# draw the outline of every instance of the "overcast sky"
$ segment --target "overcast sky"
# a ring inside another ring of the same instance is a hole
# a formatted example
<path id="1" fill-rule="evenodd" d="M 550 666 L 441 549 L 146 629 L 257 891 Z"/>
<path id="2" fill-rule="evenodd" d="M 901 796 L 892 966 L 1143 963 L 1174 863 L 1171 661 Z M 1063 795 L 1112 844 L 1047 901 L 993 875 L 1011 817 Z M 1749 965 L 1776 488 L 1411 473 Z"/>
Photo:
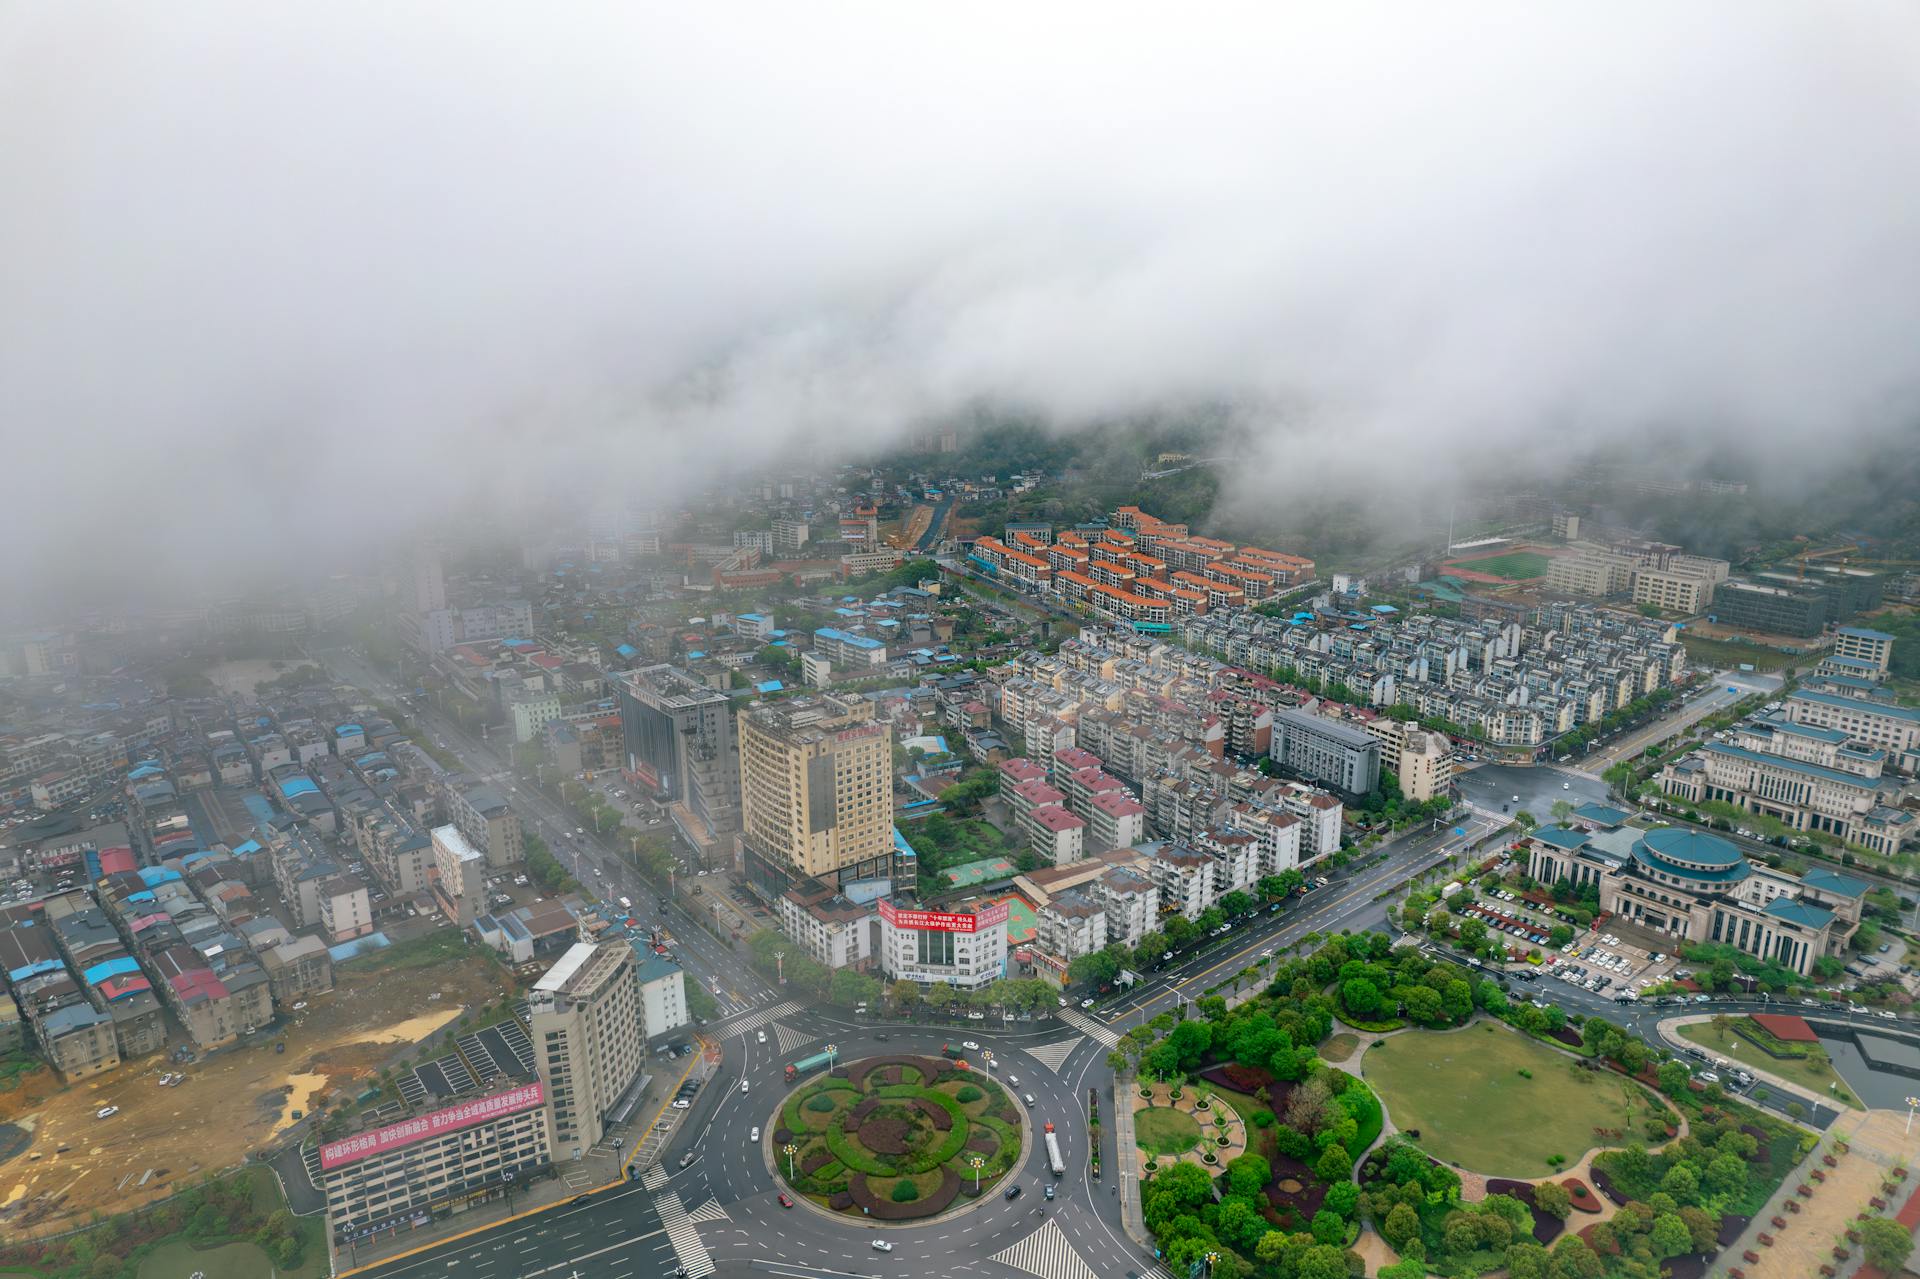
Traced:
<path id="1" fill-rule="evenodd" d="M 512 484 L 661 485 L 814 438 L 851 451 L 982 397 L 1038 410 L 1068 429 L 1116 412 L 1225 400 L 1258 425 L 1271 464 L 1247 472 L 1262 494 L 1374 476 L 1438 478 L 1482 458 L 1564 456 L 1592 438 L 1712 439 L 1767 454 L 1912 439 L 1920 338 L 1920 10 L 1910 3 L 1138 6 L 286 4 L 97 5 L 0 0 L 0 417 L 8 440 L 7 573 L 42 579 L 130 555 L 161 573 L 194 562 L 254 562 L 332 539 L 399 535 Z"/>

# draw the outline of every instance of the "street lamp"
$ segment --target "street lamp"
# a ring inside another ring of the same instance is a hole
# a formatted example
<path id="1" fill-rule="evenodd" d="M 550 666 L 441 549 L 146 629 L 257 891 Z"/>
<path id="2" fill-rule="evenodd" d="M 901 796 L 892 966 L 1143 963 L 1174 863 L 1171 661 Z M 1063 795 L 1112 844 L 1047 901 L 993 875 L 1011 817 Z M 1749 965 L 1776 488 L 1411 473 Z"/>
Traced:
<path id="1" fill-rule="evenodd" d="M 829 1056 L 828 1069 L 830 1073 L 834 1068 L 837 1052 L 837 1044 L 831 1043 L 826 1044 L 826 1051 Z"/>
<path id="2" fill-rule="evenodd" d="M 984 1163 L 984 1159 L 981 1155 L 976 1153 L 968 1156 L 966 1163 L 974 1170 L 976 1181 L 976 1196 L 979 1192 L 981 1173 Z"/>
<path id="3" fill-rule="evenodd" d="M 798 1149 L 797 1145 L 790 1143 L 781 1146 L 782 1153 L 786 1154 L 789 1160 L 789 1181 L 794 1180 L 794 1166 L 793 1161 Z"/>

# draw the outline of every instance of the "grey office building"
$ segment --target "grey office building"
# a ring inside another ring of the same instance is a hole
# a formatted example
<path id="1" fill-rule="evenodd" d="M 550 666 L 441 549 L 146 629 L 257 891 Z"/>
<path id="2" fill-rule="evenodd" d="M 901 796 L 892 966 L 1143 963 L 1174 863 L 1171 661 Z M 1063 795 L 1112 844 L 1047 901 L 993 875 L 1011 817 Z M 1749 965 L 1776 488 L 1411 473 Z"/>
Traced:
<path id="1" fill-rule="evenodd" d="M 1274 711 L 1270 755 L 1280 766 L 1296 774 L 1352 796 L 1364 795 L 1378 787 L 1380 770 L 1380 742 L 1368 733 L 1331 719 L 1296 710 L 1279 708 Z"/>
<path id="2" fill-rule="evenodd" d="M 740 829 L 740 780 L 733 708 L 728 697 L 672 665 L 662 664 L 629 672 L 619 678 L 619 701 L 628 776 L 667 801 L 683 803 L 708 826 L 710 835 L 730 833 Z"/>

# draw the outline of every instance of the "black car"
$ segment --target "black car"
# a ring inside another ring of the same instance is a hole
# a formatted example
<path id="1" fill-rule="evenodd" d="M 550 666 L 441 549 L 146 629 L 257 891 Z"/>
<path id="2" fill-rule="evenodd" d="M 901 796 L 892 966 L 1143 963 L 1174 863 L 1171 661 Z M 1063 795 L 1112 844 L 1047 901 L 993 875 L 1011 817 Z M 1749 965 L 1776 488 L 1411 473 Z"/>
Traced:
<path id="1" fill-rule="evenodd" d="M 881 1042 L 885 1042 L 889 1040 L 889 1035 L 883 1032 L 875 1034 L 875 1039 Z"/>
<path id="2" fill-rule="evenodd" d="M 1022 1192 L 1022 1186 L 1015 1184 L 1008 1187 L 1004 1195 L 1005 1199 L 1012 1200 L 1020 1196 Z"/>

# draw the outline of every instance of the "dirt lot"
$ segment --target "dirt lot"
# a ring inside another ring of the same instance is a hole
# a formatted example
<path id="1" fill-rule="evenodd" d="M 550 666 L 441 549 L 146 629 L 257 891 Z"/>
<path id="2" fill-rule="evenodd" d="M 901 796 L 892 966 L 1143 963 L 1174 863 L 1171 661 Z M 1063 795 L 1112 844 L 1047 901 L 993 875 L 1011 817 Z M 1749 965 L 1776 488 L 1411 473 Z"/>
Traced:
<path id="1" fill-rule="evenodd" d="M 925 505 L 915 505 L 908 514 L 897 538 L 890 539 L 892 545 L 903 548 L 910 548 L 918 543 L 919 539 L 925 534 L 932 518 L 933 507 Z"/>
<path id="2" fill-rule="evenodd" d="M 49 1072 L 0 1097 L 0 1121 L 31 1131 L 32 1145 L 0 1167 L 0 1231 L 64 1229 L 95 1211 L 122 1211 L 167 1196 L 181 1180 L 236 1165 L 292 1126 L 292 1110 L 310 1112 L 331 1093 L 348 1098 L 387 1065 L 435 1030 L 510 993 L 505 970 L 478 955 L 425 966 L 342 970 L 334 993 L 319 996 L 284 1029 L 285 1054 L 273 1052 L 271 1031 L 183 1066 L 185 1083 L 163 1089 L 156 1081 L 172 1067 L 164 1056 L 148 1057 L 63 1089 Z M 110 1119 L 95 1119 L 95 1111 L 111 1104 L 121 1109 Z"/>

